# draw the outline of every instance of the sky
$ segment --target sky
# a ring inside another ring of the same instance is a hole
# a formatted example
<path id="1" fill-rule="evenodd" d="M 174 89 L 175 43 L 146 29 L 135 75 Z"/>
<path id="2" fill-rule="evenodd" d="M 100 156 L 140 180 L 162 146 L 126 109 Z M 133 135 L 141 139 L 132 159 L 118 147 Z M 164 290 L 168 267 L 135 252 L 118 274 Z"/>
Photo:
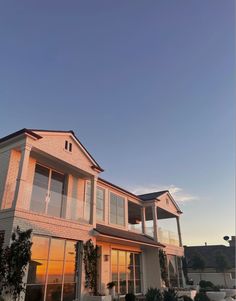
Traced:
<path id="1" fill-rule="evenodd" d="M 223 244 L 223 235 L 235 235 L 234 169 L 235 158 L 235 0 L 141 0 L 62 1 L 58 0 L 25 1 L 0 1 L 0 137 L 25 127 L 61 130 L 73 130 L 82 142 L 105 170 L 102 177 L 135 193 L 144 193 L 168 188 L 182 209 L 181 224 L 184 245 Z"/>

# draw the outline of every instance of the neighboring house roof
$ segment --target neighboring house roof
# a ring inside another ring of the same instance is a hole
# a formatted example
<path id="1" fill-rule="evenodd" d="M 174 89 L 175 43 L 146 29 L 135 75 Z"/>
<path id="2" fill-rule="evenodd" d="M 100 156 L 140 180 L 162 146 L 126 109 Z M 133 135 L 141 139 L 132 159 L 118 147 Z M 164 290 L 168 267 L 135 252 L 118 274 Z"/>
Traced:
<path id="1" fill-rule="evenodd" d="M 80 141 L 72 130 L 65 131 L 59 130 L 50 130 L 34 129 L 30 129 L 24 128 L 19 131 L 15 132 L 0 139 L 0 143 L 4 142 L 11 139 L 23 134 L 28 134 L 38 139 L 43 138 L 38 134 L 34 132 L 47 132 L 64 133 L 71 134 L 82 148 L 87 155 L 94 163 L 94 166 L 92 167 L 96 168 L 101 171 L 104 171 L 92 156 Z"/>
<path id="2" fill-rule="evenodd" d="M 205 267 L 208 268 L 217 268 L 215 260 L 215 257 L 217 253 L 222 253 L 226 258 L 228 262 L 230 268 L 235 268 L 235 247 L 230 247 L 222 245 L 211 245 L 207 246 L 184 246 L 184 250 L 188 268 L 192 268 L 192 257 L 196 254 L 200 255 L 204 260 L 205 262 Z"/>
<path id="3" fill-rule="evenodd" d="M 161 191 L 144 194 L 140 195 L 137 196 L 140 198 L 144 201 L 147 201 L 155 199 L 159 197 L 165 193 L 170 192 L 167 190 L 163 190 L 165 191 Z"/>
<path id="4" fill-rule="evenodd" d="M 122 230 L 115 228 L 99 224 L 97 224 L 95 230 L 102 235 L 108 236 L 111 237 L 119 238 L 145 244 L 162 247 L 164 247 L 166 246 L 155 241 L 152 238 L 145 235 L 136 233 L 129 231 Z"/>

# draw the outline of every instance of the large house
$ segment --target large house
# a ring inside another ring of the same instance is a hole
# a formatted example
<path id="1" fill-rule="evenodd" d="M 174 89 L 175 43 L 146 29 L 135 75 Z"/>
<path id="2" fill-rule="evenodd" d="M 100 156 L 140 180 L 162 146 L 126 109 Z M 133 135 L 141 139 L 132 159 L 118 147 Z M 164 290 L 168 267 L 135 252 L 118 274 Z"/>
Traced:
<path id="1" fill-rule="evenodd" d="M 23 129 L 0 139 L 0 231 L 5 244 L 9 244 L 12 231 L 18 226 L 22 229 L 32 229 L 32 258 L 27 271 L 26 280 L 26 292 L 22 299 L 27 301 L 64 300 L 69 301 L 83 299 L 87 291 L 84 286 L 85 278 L 81 252 L 75 252 L 76 248 L 82 250 L 85 242 L 91 239 L 99 248 L 99 262 L 98 291 L 106 294 L 106 284 L 111 281 L 115 282 L 117 295 L 122 296 L 129 292 L 142 295 L 150 286 L 160 288 L 163 284 L 161 277 L 158 251 L 163 248 L 167 255 L 168 263 L 168 275 L 171 286 L 183 286 L 183 281 L 181 263 L 181 258 L 184 253 L 182 245 L 180 225 L 179 219 L 182 212 L 169 192 L 163 191 L 141 195 L 136 195 L 99 177 L 103 170 L 78 139 L 72 131 L 58 131 Z M 175 235 L 160 228 L 157 224 L 164 219 L 175 221 L 176 228 Z M 75 260 L 77 268 L 75 271 Z"/>

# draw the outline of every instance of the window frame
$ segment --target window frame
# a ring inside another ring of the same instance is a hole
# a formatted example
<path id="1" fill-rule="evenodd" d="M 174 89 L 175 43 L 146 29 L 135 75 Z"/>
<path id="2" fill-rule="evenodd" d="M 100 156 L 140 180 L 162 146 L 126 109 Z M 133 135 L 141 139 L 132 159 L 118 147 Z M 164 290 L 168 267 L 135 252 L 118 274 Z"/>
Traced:
<path id="1" fill-rule="evenodd" d="M 36 162 L 34 170 L 33 180 L 32 185 L 32 189 L 30 199 L 29 207 L 29 211 L 39 214 L 40 214 L 57 218 L 65 218 L 65 212 L 63 212 L 64 206 L 64 202 L 65 198 L 64 198 L 66 190 L 67 190 L 67 185 L 66 174 L 55 169 L 49 166 L 44 165 L 39 162 Z M 45 200 L 45 203 L 46 203 L 44 212 L 40 212 L 31 209 L 31 205 L 33 193 L 33 190 L 34 186 L 39 186 L 35 184 L 34 183 L 36 172 L 37 165 L 38 166 L 48 170 L 48 177 L 47 188 L 45 188 L 46 194 L 45 199 L 49 197 L 49 201 L 48 204 Z M 61 197 L 61 201 L 60 212 L 59 216 L 48 214 L 48 206 L 50 203 L 50 201 L 51 195 L 53 191 L 51 190 L 52 176 L 53 172 L 59 174 L 63 176 L 62 188 Z"/>
<path id="2" fill-rule="evenodd" d="M 133 260 L 133 284 L 134 292 L 132 292 L 136 295 L 138 295 L 142 294 L 143 288 L 143 276 L 142 257 L 142 252 L 132 251 L 119 249 L 113 248 L 111 250 L 111 258 L 110 267 L 111 281 L 116 281 L 112 279 L 112 251 L 116 251 L 117 253 L 117 259 L 116 257 L 117 265 L 117 294 L 121 296 L 125 296 L 125 294 L 121 294 L 120 291 L 120 271 L 119 256 L 119 252 L 125 252 L 125 257 L 126 277 L 126 294 L 130 292 L 128 290 L 129 288 L 128 282 L 131 280 L 128 277 L 128 271 L 127 273 L 128 268 L 127 259 L 127 254 L 130 253 L 132 254 Z M 136 292 L 136 280 L 140 280 L 140 292 Z M 140 278 L 138 279 L 136 279 L 136 266 L 139 266 L 140 270 L 140 275 L 139 273 Z M 139 259 L 140 263 L 141 264 L 137 265 L 135 259 L 135 255 L 139 255 Z"/>
<path id="3" fill-rule="evenodd" d="M 97 186 L 96 192 L 96 220 L 101 221 L 99 222 L 104 222 L 105 218 L 105 205 L 106 191 L 103 187 L 99 186 Z M 98 208 L 97 205 L 98 193 L 99 189 L 101 191 L 103 191 L 103 209 Z M 97 211 L 101 211 L 102 213 L 102 219 L 98 219 L 97 217 L 98 217 Z"/>
<path id="4" fill-rule="evenodd" d="M 28 274 L 29 268 L 27 272 L 26 284 L 26 288 L 29 286 L 38 286 L 38 287 L 42 286 L 43 288 L 43 300 L 46 300 L 48 287 L 50 285 L 56 284 L 48 280 L 49 272 L 49 268 L 50 262 L 55 262 L 59 261 L 62 262 L 62 267 L 61 282 L 58 283 L 58 285 L 61 285 L 61 295 L 60 300 L 63 300 L 64 286 L 69 284 L 73 284 L 75 287 L 75 298 L 79 297 L 78 296 L 78 287 L 80 284 L 80 280 L 76 280 L 79 274 L 80 279 L 81 277 L 82 266 L 79 266 L 80 262 L 79 257 L 75 251 L 74 260 L 76 268 L 74 271 L 74 281 L 65 281 L 66 263 L 68 262 L 72 262 L 71 258 L 68 260 L 66 256 L 67 244 L 71 242 L 75 244 L 79 243 L 81 242 L 73 239 L 69 239 L 57 237 L 53 237 L 45 235 L 37 234 L 33 234 L 32 240 L 32 242 L 34 237 L 43 238 L 47 239 L 48 243 L 47 258 L 43 259 L 46 263 L 45 275 L 45 279 L 44 282 L 40 283 L 28 283 L 28 279 L 29 275 Z M 51 259 L 51 251 L 52 241 L 54 240 L 59 240 L 64 243 L 63 244 L 64 248 L 63 253 L 63 258 L 61 259 Z M 32 253 L 32 261 L 36 260 L 40 260 L 41 259 L 34 258 L 34 256 Z M 80 269 L 80 273 L 77 272 L 78 269 Z"/>
<path id="5" fill-rule="evenodd" d="M 126 225 L 126 198 L 120 195 L 113 192 L 114 191 L 109 191 L 109 224 L 124 228 Z M 118 209 L 117 202 L 117 198 L 119 198 L 123 200 L 123 223 L 121 224 L 117 222 L 118 218 L 118 214 L 117 214 L 118 212 L 117 207 Z M 116 198 L 116 221 L 114 224 L 111 220 L 111 195 L 114 195 Z"/>

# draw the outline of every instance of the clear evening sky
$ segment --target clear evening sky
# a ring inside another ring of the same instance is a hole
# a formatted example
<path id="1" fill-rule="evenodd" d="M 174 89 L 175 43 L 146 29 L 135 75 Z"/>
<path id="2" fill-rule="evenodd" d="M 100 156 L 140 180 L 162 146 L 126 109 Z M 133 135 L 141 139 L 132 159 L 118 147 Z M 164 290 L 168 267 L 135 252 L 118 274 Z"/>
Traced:
<path id="1" fill-rule="evenodd" d="M 223 243 L 223 235 L 234 235 L 235 216 L 234 211 L 234 179 L 235 55 L 235 0 L 126 0 L 30 1 L 0 1 L 0 137 L 25 127 L 64 130 L 72 129 L 105 170 L 103 178 L 138 193 L 169 188 L 176 198 L 184 213 L 182 217 L 182 229 L 184 244 L 190 245 Z"/>

